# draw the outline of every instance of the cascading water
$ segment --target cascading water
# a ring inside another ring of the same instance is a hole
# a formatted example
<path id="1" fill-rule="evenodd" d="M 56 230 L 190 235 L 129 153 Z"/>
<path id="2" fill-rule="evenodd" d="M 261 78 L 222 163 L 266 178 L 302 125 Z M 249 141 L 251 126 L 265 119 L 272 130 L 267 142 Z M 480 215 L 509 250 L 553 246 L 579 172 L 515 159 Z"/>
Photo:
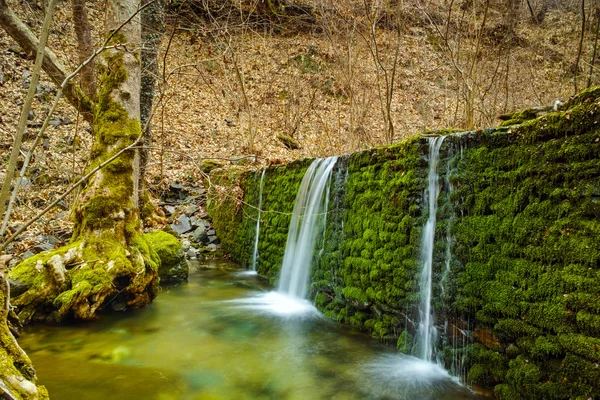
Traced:
<path id="1" fill-rule="evenodd" d="M 297 195 L 289 228 L 287 241 L 282 266 L 278 290 L 279 292 L 293 297 L 302 299 L 306 298 L 310 269 L 313 257 L 316 238 L 325 226 L 329 196 L 330 182 L 333 168 L 337 160 L 336 156 L 323 159 L 317 159 L 313 161 L 304 176 Z"/>
<path id="2" fill-rule="evenodd" d="M 437 201 L 439 193 L 439 179 L 437 169 L 440 149 L 445 137 L 434 137 L 429 139 L 429 156 L 428 187 L 426 193 L 426 199 L 429 210 L 429 215 L 423 232 L 422 243 L 422 270 L 420 282 L 421 300 L 419 308 L 419 314 L 420 320 L 417 341 L 417 347 L 420 351 L 419 357 L 424 360 L 431 361 L 433 354 L 433 348 L 437 338 L 437 332 L 434 326 L 434 316 L 431 308 L 432 286 L 432 275 L 433 255 L 436 223 Z"/>
<path id="3" fill-rule="evenodd" d="M 252 271 L 256 271 L 258 255 L 258 246 L 259 240 L 260 226 L 262 207 L 262 201 L 263 191 L 264 177 L 266 169 L 263 169 L 261 174 L 259 188 L 259 193 L 258 212 L 255 231 L 255 236 L 251 268 Z"/>

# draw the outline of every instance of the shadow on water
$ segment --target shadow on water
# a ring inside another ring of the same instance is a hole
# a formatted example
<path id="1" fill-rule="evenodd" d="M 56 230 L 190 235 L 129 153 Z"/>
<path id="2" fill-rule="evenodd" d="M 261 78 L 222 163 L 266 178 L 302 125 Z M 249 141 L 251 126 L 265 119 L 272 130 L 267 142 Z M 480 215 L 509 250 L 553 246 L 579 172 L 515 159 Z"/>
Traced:
<path id="1" fill-rule="evenodd" d="M 30 326 L 19 341 L 33 360 L 40 382 L 48 387 L 53 398 L 62 400 L 131 399 L 183 400 L 212 399 L 466 399 L 476 397 L 444 371 L 428 363 L 393 353 L 391 349 L 359 333 L 324 318 L 309 304 L 293 304 L 272 291 L 260 277 L 241 274 L 235 265 L 228 263 L 216 263 L 193 270 L 187 284 L 164 288 L 155 303 L 143 309 L 103 316 L 99 321 L 61 326 Z M 299 307 L 296 313 L 288 312 L 292 306 Z"/>

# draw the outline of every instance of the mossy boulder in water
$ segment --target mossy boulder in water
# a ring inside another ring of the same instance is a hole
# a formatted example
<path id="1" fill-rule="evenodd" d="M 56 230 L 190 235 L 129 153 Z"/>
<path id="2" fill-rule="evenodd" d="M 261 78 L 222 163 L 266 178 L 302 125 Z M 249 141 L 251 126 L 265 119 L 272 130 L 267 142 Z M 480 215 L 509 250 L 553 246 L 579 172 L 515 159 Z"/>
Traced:
<path id="1" fill-rule="evenodd" d="M 189 269 L 182 249 L 182 245 L 176 237 L 164 231 L 155 231 L 144 235 L 145 238 L 151 247 L 156 253 L 160 260 L 160 265 L 158 271 L 161 283 L 176 283 L 187 280 Z"/>

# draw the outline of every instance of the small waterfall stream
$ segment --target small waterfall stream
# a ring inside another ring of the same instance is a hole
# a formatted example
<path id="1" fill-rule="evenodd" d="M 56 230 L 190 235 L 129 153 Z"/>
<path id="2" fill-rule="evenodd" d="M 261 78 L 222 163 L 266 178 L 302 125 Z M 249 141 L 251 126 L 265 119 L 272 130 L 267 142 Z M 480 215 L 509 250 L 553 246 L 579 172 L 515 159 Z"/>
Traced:
<path id="1" fill-rule="evenodd" d="M 421 302 L 419 308 L 419 314 L 420 320 L 417 341 L 417 347 L 419 351 L 418 357 L 427 361 L 432 361 L 433 352 L 433 348 L 437 338 L 437 332 L 434 326 L 434 317 L 431 305 L 432 289 L 432 277 L 433 255 L 435 236 L 437 205 L 439 190 L 439 178 L 437 170 L 440 149 L 445 137 L 434 137 L 429 139 L 429 156 L 428 185 L 426 193 L 426 203 L 429 209 L 429 215 L 423 232 L 421 256 L 422 270 L 420 281 Z"/>
<path id="2" fill-rule="evenodd" d="M 266 169 L 263 169 L 261 174 L 259 186 L 259 195 L 258 208 L 258 212 L 255 231 L 255 237 L 253 251 L 251 266 L 251 271 L 256 271 L 258 255 L 258 246 L 259 240 L 260 226 L 262 207 L 263 191 L 264 177 Z"/>
<path id="3" fill-rule="evenodd" d="M 330 182 L 333 168 L 337 161 L 336 156 L 323 159 L 315 159 L 309 167 L 303 178 L 297 195 L 289 228 L 286 246 L 281 270 L 281 274 L 278 288 L 278 292 L 303 300 L 307 295 L 309 275 L 315 247 L 315 242 L 321 231 L 325 226 L 329 194 Z"/>

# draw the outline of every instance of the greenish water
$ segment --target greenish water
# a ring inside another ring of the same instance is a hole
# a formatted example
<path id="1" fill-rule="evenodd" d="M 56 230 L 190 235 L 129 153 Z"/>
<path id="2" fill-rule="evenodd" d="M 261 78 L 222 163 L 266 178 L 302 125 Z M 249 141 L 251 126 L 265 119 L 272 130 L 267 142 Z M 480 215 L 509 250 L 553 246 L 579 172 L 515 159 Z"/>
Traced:
<path id="1" fill-rule="evenodd" d="M 240 274 L 234 264 L 214 263 L 191 272 L 188 283 L 164 289 L 153 304 L 143 309 L 108 315 L 95 322 L 65 326 L 30 326 L 18 341 L 31 357 L 38 374 L 40 384 L 46 385 L 53 400 L 137 399 L 180 400 L 219 399 L 472 399 L 478 398 L 438 367 L 410 357 L 403 357 L 369 337 L 321 317 L 313 309 L 300 307 L 290 314 L 288 305 L 281 307 L 281 300 L 268 294 L 269 288 L 256 276 Z"/>

